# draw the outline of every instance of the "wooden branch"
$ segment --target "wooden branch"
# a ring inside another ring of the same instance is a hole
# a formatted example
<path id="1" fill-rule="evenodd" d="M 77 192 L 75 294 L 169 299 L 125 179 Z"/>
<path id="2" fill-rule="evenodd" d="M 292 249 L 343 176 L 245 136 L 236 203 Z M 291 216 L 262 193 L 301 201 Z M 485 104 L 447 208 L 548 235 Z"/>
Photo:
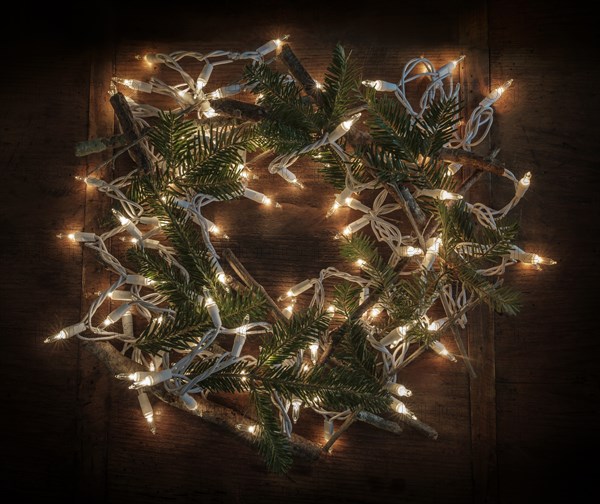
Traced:
<path id="1" fill-rule="evenodd" d="M 284 44 L 281 50 L 280 57 L 286 65 L 292 76 L 297 80 L 308 95 L 313 98 L 319 106 L 322 102 L 322 96 L 316 85 L 316 81 L 309 73 L 302 64 L 291 48 L 290 44 Z"/>
<path id="2" fill-rule="evenodd" d="M 78 142 L 75 146 L 75 157 L 83 157 L 92 154 L 102 152 L 108 149 L 124 147 L 127 143 L 127 137 L 123 134 L 108 137 L 104 137 L 92 139 L 86 141 Z"/>
<path id="3" fill-rule="evenodd" d="M 383 418 L 379 416 L 369 412 L 365 411 L 360 411 L 357 415 L 357 420 L 368 424 L 391 433 L 397 434 L 401 434 L 403 430 L 402 426 L 397 423 Z"/>
<path id="4" fill-rule="evenodd" d="M 464 166 L 475 168 L 484 171 L 492 173 L 499 176 L 503 175 L 505 168 L 505 164 L 495 159 L 486 158 L 471 152 L 467 152 L 463 150 L 443 148 L 440 152 L 440 157 L 445 160 L 462 164 Z"/>
<path id="5" fill-rule="evenodd" d="M 223 250 L 222 254 L 229 263 L 232 268 L 244 282 L 249 287 L 254 287 L 259 290 L 271 307 L 276 317 L 277 318 L 282 321 L 287 321 L 287 319 L 279 307 L 266 291 L 263 286 L 254 279 L 235 255 L 232 250 L 228 248 Z"/>
<path id="6" fill-rule="evenodd" d="M 401 422 L 417 430 L 429 438 L 435 440 L 438 438 L 438 434 L 436 430 L 427 424 L 417 419 L 416 420 L 406 415 L 397 415 L 397 416 Z"/>
<path id="7" fill-rule="evenodd" d="M 147 389 L 155 396 L 165 403 L 178 408 L 190 414 L 200 417 L 206 421 L 219 426 L 240 438 L 252 444 L 255 440 L 254 436 L 246 430 L 240 430 L 237 425 L 252 425 L 255 421 L 229 408 L 217 404 L 197 396 L 195 397 L 199 406 L 197 410 L 193 411 L 189 410 L 179 398 L 166 392 L 161 386 Z M 108 342 L 81 341 L 81 345 L 105 365 L 111 374 L 128 373 L 143 370 L 142 366 L 126 357 Z M 293 454 L 311 460 L 317 459 L 320 455 L 321 449 L 319 445 L 293 433 L 290 439 Z"/>
<path id="8" fill-rule="evenodd" d="M 210 104 L 217 113 L 240 119 L 247 121 L 257 122 L 264 119 L 268 116 L 268 112 L 264 108 L 254 104 L 227 98 L 213 101 Z"/>
<path id="9" fill-rule="evenodd" d="M 136 163 L 146 174 L 152 169 L 152 163 L 143 146 L 138 143 L 141 136 L 141 132 L 136 123 L 130 108 L 123 94 L 121 93 L 116 93 L 110 97 L 110 101 L 121 126 L 127 142 L 132 144 L 129 150 L 133 156 Z"/>

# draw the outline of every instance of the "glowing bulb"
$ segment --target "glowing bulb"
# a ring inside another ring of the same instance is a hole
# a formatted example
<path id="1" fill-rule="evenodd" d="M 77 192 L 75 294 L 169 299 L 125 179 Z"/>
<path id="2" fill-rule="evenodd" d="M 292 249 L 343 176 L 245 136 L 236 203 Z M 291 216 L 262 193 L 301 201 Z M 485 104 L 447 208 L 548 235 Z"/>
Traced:
<path id="1" fill-rule="evenodd" d="M 324 87 L 323 86 L 320 82 L 315 80 L 314 83 L 314 87 L 319 90 L 320 90 Z"/>
<path id="2" fill-rule="evenodd" d="M 410 327 L 407 325 L 402 325 L 404 326 L 399 326 L 394 329 L 388 333 L 385 337 L 381 339 L 379 343 L 383 346 L 387 346 L 389 345 L 394 346 L 405 339 L 407 333 Z"/>
<path id="3" fill-rule="evenodd" d="M 399 255 L 403 256 L 404 257 L 412 257 L 416 255 L 420 255 L 424 253 L 422 249 L 418 247 L 408 246 L 401 246 L 398 250 Z"/>
<path id="4" fill-rule="evenodd" d="M 434 352 L 452 362 L 456 362 L 456 359 L 447 349 L 441 342 L 436 340 L 432 342 L 429 346 Z"/>
<path id="5" fill-rule="evenodd" d="M 527 172 L 519 181 L 517 185 L 515 193 L 515 197 L 519 199 L 522 198 L 525 193 L 530 187 L 532 175 L 531 172 Z"/>
<path id="6" fill-rule="evenodd" d="M 490 93 L 480 102 L 480 106 L 486 108 L 484 107 L 489 107 L 495 103 L 502 95 L 513 83 L 513 79 L 509 80 L 502 85 L 494 90 Z"/>
<path id="7" fill-rule="evenodd" d="M 292 317 L 294 309 L 294 305 L 292 304 L 290 304 L 282 310 L 283 313 L 286 318 L 289 319 Z"/>
<path id="8" fill-rule="evenodd" d="M 362 268 L 365 264 L 367 264 L 365 260 L 359 258 L 359 259 L 356 260 L 355 263 L 357 266 Z"/>
<path id="9" fill-rule="evenodd" d="M 327 312 L 332 314 L 335 313 L 336 309 L 334 305 L 329 305 L 326 310 Z"/>
<path id="10" fill-rule="evenodd" d="M 138 395 L 138 399 L 139 403 L 142 413 L 148 424 L 152 433 L 155 434 L 156 432 L 156 427 L 154 423 L 154 412 L 148 397 L 145 392 L 140 392 Z"/>
<path id="11" fill-rule="evenodd" d="M 310 355 L 311 362 L 315 365 L 316 365 L 317 361 L 319 346 L 319 344 L 320 343 L 316 342 L 309 345 Z"/>
<path id="12" fill-rule="evenodd" d="M 250 424 L 247 428 L 248 433 L 255 435 L 257 432 L 257 425 L 253 424 L 251 426 Z"/>
<path id="13" fill-rule="evenodd" d="M 386 386 L 387 390 L 388 390 L 392 393 L 400 397 L 408 397 L 412 396 L 412 394 L 411 390 L 407 389 L 404 385 L 396 383 L 388 383 Z"/>
<path id="14" fill-rule="evenodd" d="M 381 309 L 376 307 L 375 307 L 370 310 L 370 315 L 373 319 L 374 318 L 378 317 L 381 313 Z"/>
<path id="15" fill-rule="evenodd" d="M 44 343 L 52 343 L 70 338 L 79 334 L 86 330 L 86 326 L 82 321 L 77 324 L 72 325 L 62 329 L 57 333 L 52 336 L 48 336 L 44 341 Z"/>
<path id="16" fill-rule="evenodd" d="M 462 167 L 462 165 L 463 164 L 451 162 L 447 167 L 447 174 L 448 176 L 452 176 L 456 174 Z"/>
<path id="17" fill-rule="evenodd" d="M 218 273 L 217 278 L 217 279 L 220 283 L 225 284 L 227 283 L 227 278 L 225 273 L 224 272 L 222 273 Z"/>
<path id="18" fill-rule="evenodd" d="M 463 196 L 459 194 L 446 191 L 447 190 L 441 190 L 439 194 L 439 199 L 442 200 L 459 200 L 463 199 Z"/>
<path id="19" fill-rule="evenodd" d="M 391 406 L 392 410 L 400 414 L 405 415 L 415 420 L 417 419 L 416 415 L 410 410 L 406 407 L 406 405 L 397 399 L 393 397 Z"/>
<path id="20" fill-rule="evenodd" d="M 75 241 L 75 234 L 73 233 L 69 233 L 67 236 L 70 240 Z"/>
<path id="21" fill-rule="evenodd" d="M 293 397 L 291 402 L 292 406 L 292 417 L 294 424 L 298 421 L 300 413 L 300 409 L 302 404 L 302 402 L 299 398 L 295 397 Z"/>
<path id="22" fill-rule="evenodd" d="M 380 80 L 366 80 L 361 82 L 363 85 L 374 88 L 376 91 L 385 92 L 394 92 L 399 88 L 396 84 Z"/>
<path id="23" fill-rule="evenodd" d="M 360 117 L 360 113 L 353 115 L 350 119 L 346 120 L 341 123 L 329 134 L 328 138 L 329 144 L 334 142 L 343 136 L 349 131 L 352 126 Z"/>

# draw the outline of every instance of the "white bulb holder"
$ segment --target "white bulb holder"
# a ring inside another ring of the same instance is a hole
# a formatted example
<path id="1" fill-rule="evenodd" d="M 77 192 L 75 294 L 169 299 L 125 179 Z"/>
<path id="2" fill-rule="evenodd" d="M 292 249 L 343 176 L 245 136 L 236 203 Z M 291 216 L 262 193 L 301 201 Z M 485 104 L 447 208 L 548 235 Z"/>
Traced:
<path id="1" fill-rule="evenodd" d="M 329 133 L 328 138 L 329 143 L 332 143 L 338 140 L 346 134 L 351 128 L 354 123 L 359 119 L 361 114 L 359 113 L 354 115 L 349 119 L 344 121 L 337 126 L 333 131 Z"/>
<path id="2" fill-rule="evenodd" d="M 343 229 L 342 234 L 347 237 L 351 237 L 350 236 L 369 224 L 369 219 L 365 217 L 361 217 L 361 218 L 353 222 L 348 225 Z"/>
<path id="3" fill-rule="evenodd" d="M 245 187 L 244 193 L 244 197 L 254 201 L 261 204 L 270 205 L 272 200 L 262 193 L 253 190 Z"/>
<path id="4" fill-rule="evenodd" d="M 70 326 L 68 326 L 62 329 L 57 333 L 51 336 L 47 337 L 44 341 L 44 343 L 50 343 L 71 338 L 80 334 L 85 331 L 87 327 L 86 327 L 85 323 L 81 322 Z"/>
<path id="5" fill-rule="evenodd" d="M 513 81 L 511 78 L 510 80 L 506 82 L 501 86 L 495 89 L 490 93 L 481 101 L 479 105 L 483 108 L 491 107 L 504 93 L 508 88 L 512 85 Z"/>
<path id="6" fill-rule="evenodd" d="M 396 345 L 404 340 L 409 329 L 409 326 L 405 325 L 397 327 L 391 331 L 383 338 L 378 342 L 383 346 Z"/>
<path id="7" fill-rule="evenodd" d="M 198 403 L 194 397 L 187 393 L 185 393 L 180 396 L 182 401 L 188 410 L 193 411 L 197 410 L 199 406 Z"/>
<path id="8" fill-rule="evenodd" d="M 314 284 L 313 279 L 307 279 L 290 288 L 287 293 L 287 297 L 296 297 L 310 289 Z"/>
<path id="9" fill-rule="evenodd" d="M 198 77 L 196 83 L 196 87 L 198 91 L 202 90 L 208 82 L 211 76 L 214 66 L 210 63 L 208 61 L 202 69 Z"/>
<path id="10" fill-rule="evenodd" d="M 397 84 L 381 80 L 366 80 L 361 82 L 364 85 L 372 88 L 379 92 L 395 92 L 398 88 Z"/>
<path id="11" fill-rule="evenodd" d="M 102 324 L 101 326 L 105 328 L 115 323 L 121 319 L 129 310 L 132 305 L 128 303 L 126 303 L 121 305 L 114 310 L 109 313 Z"/>
<path id="12" fill-rule="evenodd" d="M 132 285 L 145 286 L 151 286 L 154 282 L 154 281 L 141 275 L 133 274 L 129 274 L 131 275 L 126 275 L 125 279 L 125 283 Z"/>

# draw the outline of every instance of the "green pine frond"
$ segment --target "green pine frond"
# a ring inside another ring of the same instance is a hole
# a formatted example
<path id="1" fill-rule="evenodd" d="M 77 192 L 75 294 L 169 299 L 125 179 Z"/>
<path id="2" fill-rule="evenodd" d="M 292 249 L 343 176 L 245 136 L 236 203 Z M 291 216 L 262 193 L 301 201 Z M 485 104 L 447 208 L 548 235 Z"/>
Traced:
<path id="1" fill-rule="evenodd" d="M 454 266 L 453 271 L 457 279 L 462 282 L 467 289 L 475 294 L 480 299 L 497 312 L 509 315 L 516 315 L 521 307 L 520 294 L 509 286 L 498 286 L 492 283 L 489 278 L 482 275 L 466 264 L 458 264 Z"/>
<path id="2" fill-rule="evenodd" d="M 331 317 L 329 313 L 310 309 L 304 313 L 295 315 L 286 323 L 279 321 L 273 327 L 273 333 L 265 338 L 258 357 L 258 366 L 266 366 L 271 367 L 281 364 L 289 358 L 294 356 L 301 350 L 305 349 L 312 343 L 318 340 L 321 333 L 327 330 Z"/>
<path id="3" fill-rule="evenodd" d="M 356 284 L 348 282 L 342 282 L 334 287 L 333 304 L 336 309 L 336 313 L 339 313 L 348 320 L 357 309 L 359 304 L 359 296 L 362 290 L 362 287 Z"/>
<path id="4" fill-rule="evenodd" d="M 197 126 L 193 121 L 185 120 L 181 116 L 166 112 L 161 112 L 156 123 L 148 132 L 148 138 L 156 153 L 161 156 L 164 161 L 166 171 L 172 173 L 175 168 L 179 168 L 183 165 L 187 165 L 190 153 L 195 150 L 197 137 Z"/>
<path id="5" fill-rule="evenodd" d="M 252 64 L 245 67 L 244 76 L 250 85 L 255 85 L 254 92 L 261 95 L 258 104 L 265 108 L 269 113 L 266 122 L 275 122 L 284 119 L 284 123 L 295 129 L 308 133 L 317 133 L 314 114 L 311 103 L 303 97 L 300 89 L 293 80 L 288 80 L 287 76 L 277 72 L 267 65 L 263 64 Z"/>
<path id="6" fill-rule="evenodd" d="M 267 303 L 262 293 L 257 288 L 251 288 L 243 291 L 235 292 L 228 292 L 215 282 L 211 290 L 214 294 L 214 299 L 219 307 L 222 322 L 225 327 L 235 328 L 241 325 L 246 315 L 252 320 L 263 320 L 266 314 L 267 308 Z"/>
<path id="7" fill-rule="evenodd" d="M 203 336 L 206 331 L 214 327 L 206 310 L 200 310 L 189 307 L 179 307 L 179 310 L 174 317 L 163 317 L 160 323 L 157 318 L 145 328 L 136 343 L 137 347 L 146 352 L 155 354 L 160 351 L 169 351 L 173 349 L 180 350 L 188 350 L 195 345 L 199 338 Z"/>
<path id="8" fill-rule="evenodd" d="M 460 104 L 451 98 L 443 98 L 438 101 L 432 102 L 418 121 L 418 125 L 423 137 L 423 142 L 420 154 L 425 157 L 433 157 L 437 156 L 442 148 L 451 138 L 453 132 L 453 128 L 459 120 Z"/>
<path id="9" fill-rule="evenodd" d="M 237 361 L 215 372 L 211 372 L 209 376 L 202 380 L 198 385 L 208 392 L 239 393 L 251 391 L 251 383 L 248 377 L 252 372 L 254 366 L 246 361 Z M 214 357 L 196 361 L 186 370 L 186 374 L 191 379 L 208 371 L 219 362 L 219 357 Z"/>
<path id="10" fill-rule="evenodd" d="M 250 391 L 250 396 L 255 408 L 259 426 L 255 434 L 259 452 L 265 461 L 269 469 L 276 473 L 284 473 L 288 470 L 292 463 L 291 447 L 287 438 L 281 431 L 279 420 L 274 411 L 269 392 L 263 389 L 254 389 Z"/>
<path id="11" fill-rule="evenodd" d="M 350 54 L 346 55 L 344 48 L 339 43 L 334 50 L 332 60 L 327 70 L 321 94 L 322 100 L 322 106 L 320 111 L 326 119 L 323 123 L 326 129 L 333 129 L 345 119 L 347 118 L 350 108 L 355 106 L 359 80 L 359 69 L 350 58 Z"/>
<path id="12" fill-rule="evenodd" d="M 164 257 L 154 250 L 143 250 L 136 247 L 129 249 L 128 254 L 129 259 L 135 263 L 139 272 L 145 277 L 155 281 L 154 289 L 167 297 L 171 305 L 177 307 L 197 304 L 198 296 L 201 286 L 195 285 L 186 280 L 180 269 L 168 263 Z"/>

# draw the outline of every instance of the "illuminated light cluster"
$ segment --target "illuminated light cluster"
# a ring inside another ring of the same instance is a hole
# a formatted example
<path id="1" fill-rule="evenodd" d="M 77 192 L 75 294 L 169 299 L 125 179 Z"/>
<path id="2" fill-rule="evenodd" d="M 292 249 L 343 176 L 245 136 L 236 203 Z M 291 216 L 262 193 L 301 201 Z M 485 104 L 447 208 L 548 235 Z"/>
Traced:
<path id="1" fill-rule="evenodd" d="M 494 104 L 513 83 L 513 79 L 510 79 L 487 95 L 480 103 L 479 105 L 484 108 L 489 107 Z"/>
<path id="2" fill-rule="evenodd" d="M 341 123 L 328 135 L 328 139 L 329 143 L 333 143 L 338 140 L 342 137 L 350 130 L 353 125 L 360 117 L 360 113 L 353 115 L 350 119 L 346 120 Z"/>

